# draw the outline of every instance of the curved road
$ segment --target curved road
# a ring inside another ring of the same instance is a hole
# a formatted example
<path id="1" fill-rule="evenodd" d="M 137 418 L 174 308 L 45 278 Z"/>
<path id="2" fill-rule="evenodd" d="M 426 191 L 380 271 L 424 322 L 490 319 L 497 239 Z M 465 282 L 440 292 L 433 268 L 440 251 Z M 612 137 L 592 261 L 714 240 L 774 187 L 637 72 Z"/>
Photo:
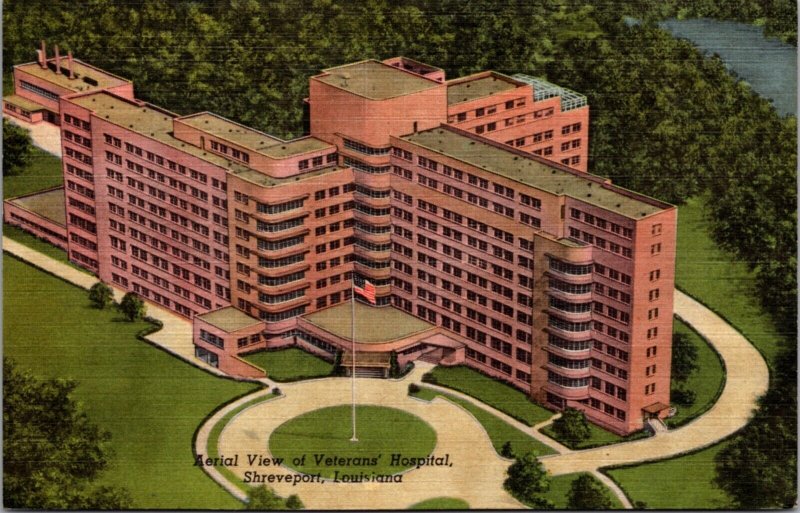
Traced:
<path id="1" fill-rule="evenodd" d="M 747 424 L 760 396 L 768 389 L 769 370 L 760 353 L 738 332 L 717 315 L 691 297 L 675 290 L 675 314 L 706 338 L 722 357 L 726 367 L 726 384 L 715 405 L 691 423 L 650 438 L 587 450 L 566 452 L 541 457 L 543 464 L 554 475 L 584 471 L 596 473 L 602 467 L 661 459 L 708 446 L 732 434 Z M 360 401 L 399 406 L 422 415 L 440 431 L 438 449 L 451 449 L 459 454 L 462 468 L 472 470 L 467 473 L 457 471 L 458 478 L 426 468 L 409 473 L 407 482 L 422 485 L 426 493 L 469 497 L 472 507 L 515 507 L 517 503 L 500 487 L 508 463 L 495 454 L 482 427 L 463 410 L 440 398 L 428 405 L 407 397 L 408 379 L 402 381 L 361 380 Z M 341 488 L 334 494 L 304 496 L 310 506 L 317 508 L 354 508 L 349 499 L 360 496 L 365 508 L 374 503 L 391 504 L 390 509 L 400 506 L 398 498 L 407 492 L 393 485 L 348 485 L 345 499 Z M 329 379 L 282 385 L 288 396 L 275 404 L 293 410 L 302 405 L 348 403 L 349 389 L 341 379 Z M 245 446 L 264 452 L 269 432 L 266 425 L 252 420 L 273 402 L 266 402 L 243 411 L 225 428 L 220 439 L 220 449 L 239 451 L 230 441 L 252 440 Z M 77 285 L 88 288 L 96 279 L 50 257 L 3 237 L 3 249 Z M 150 340 L 197 366 L 197 361 L 182 347 L 191 343 L 187 322 L 177 323 L 175 315 L 154 305 L 148 305 L 150 312 L 163 319 L 170 329 L 160 331 Z M 206 454 L 207 435 L 219 415 L 215 415 L 199 429 L 195 451 Z M 210 472 L 213 478 L 228 488 L 234 486 L 217 472 Z M 434 479 L 433 485 L 421 483 L 419 477 L 425 475 Z M 470 399 L 484 409 L 492 408 Z M 248 401 L 261 391 L 240 400 Z M 499 418 L 507 417 L 500 412 L 493 411 Z M 289 413 L 276 411 L 281 417 Z M 253 445 L 254 438 L 262 440 Z"/>

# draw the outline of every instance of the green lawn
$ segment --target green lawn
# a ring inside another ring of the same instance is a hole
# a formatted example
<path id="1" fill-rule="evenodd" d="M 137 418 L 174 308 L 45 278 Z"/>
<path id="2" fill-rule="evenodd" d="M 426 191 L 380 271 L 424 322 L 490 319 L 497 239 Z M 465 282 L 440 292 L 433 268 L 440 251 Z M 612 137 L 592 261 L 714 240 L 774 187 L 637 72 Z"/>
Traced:
<path id="1" fill-rule="evenodd" d="M 3 195 L 4 199 L 18 196 L 62 185 L 63 181 L 61 159 L 34 147 L 33 152 L 33 157 L 29 166 L 18 176 L 3 177 Z"/>
<path id="2" fill-rule="evenodd" d="M 690 455 L 664 461 L 615 470 L 610 470 L 606 472 L 621 486 L 632 502 L 644 501 L 650 509 L 725 509 L 730 507 L 726 493 L 713 485 L 712 480 L 715 473 L 714 456 L 723 448 L 724 442 Z"/>
<path id="3" fill-rule="evenodd" d="M 679 426 L 701 414 L 712 406 L 725 383 L 725 372 L 723 364 L 719 356 L 702 337 L 686 324 L 676 318 L 674 322 L 674 332 L 679 333 L 684 333 L 688 335 L 689 339 L 698 350 L 697 361 L 698 368 L 693 372 L 683 386 L 688 389 L 696 392 L 696 398 L 694 404 L 688 407 L 678 406 L 678 411 L 675 416 L 667 420 L 667 424 L 672 427 Z"/>
<path id="4" fill-rule="evenodd" d="M 576 444 L 563 440 L 556 434 L 551 425 L 542 428 L 540 432 L 558 441 L 571 449 L 583 449 L 622 442 L 634 439 L 641 438 L 646 435 L 640 432 L 624 437 L 604 429 L 590 422 L 589 424 L 590 432 L 591 433 L 589 438 Z"/>
<path id="5" fill-rule="evenodd" d="M 552 477 L 549 491 L 543 495 L 554 504 L 556 509 L 566 509 L 568 500 L 567 496 L 571 487 L 573 481 L 582 475 L 582 473 L 575 473 L 571 474 L 566 474 Z M 609 494 L 613 504 L 613 509 L 624 509 L 623 505 L 616 496 L 609 489 Z"/>
<path id="6" fill-rule="evenodd" d="M 430 401 L 437 396 L 443 397 L 460 406 L 473 415 L 488 433 L 495 451 L 499 454 L 503 446 L 507 441 L 511 442 L 513 451 L 518 454 L 524 454 L 528 452 L 532 452 L 540 456 L 554 454 L 554 450 L 494 415 L 476 406 L 470 402 L 448 394 L 439 392 L 422 386 L 420 391 L 412 395 L 419 398 Z"/>
<path id="7" fill-rule="evenodd" d="M 406 509 L 413 510 L 464 510 L 469 509 L 469 504 L 465 501 L 461 499 L 448 497 L 439 497 L 437 498 L 429 499 L 415 504 Z"/>
<path id="8" fill-rule="evenodd" d="M 318 409 L 295 417 L 280 425 L 272 433 L 269 439 L 269 449 L 273 457 L 284 459 L 284 465 L 307 474 L 333 478 L 337 470 L 340 475 L 358 475 L 362 472 L 393 475 L 413 467 L 414 463 L 408 463 L 392 465 L 392 454 L 399 454 L 404 458 L 424 458 L 431 454 L 436 445 L 436 432 L 429 424 L 417 416 L 398 409 L 372 405 L 356 407 L 357 429 L 358 442 L 352 442 L 351 405 L 342 405 Z M 324 459 L 317 461 L 315 454 L 325 457 L 360 458 L 360 461 L 351 461 L 349 465 L 336 463 L 328 464 Z M 304 464 L 295 464 L 295 458 L 304 458 Z"/>
<path id="9" fill-rule="evenodd" d="M 544 421 L 553 416 L 552 412 L 532 402 L 525 393 L 506 384 L 488 377 L 476 371 L 465 366 L 457 366 L 455 367 L 436 367 L 430 372 L 436 378 L 436 384 L 457 390 L 473 397 L 531 426 Z"/>
<path id="10" fill-rule="evenodd" d="M 769 317 L 762 310 L 754 292 L 755 282 L 753 274 L 748 271 L 745 264 L 733 261 L 733 257 L 728 253 L 719 249 L 709 236 L 709 226 L 703 217 L 704 212 L 701 198 L 693 198 L 679 208 L 676 271 L 676 284 L 684 291 L 720 313 L 764 354 L 768 363 L 772 364 L 779 347 L 779 333 Z"/>
<path id="11" fill-rule="evenodd" d="M 12 258 L 4 255 L 4 354 L 42 377 L 72 378 L 80 381 L 74 396 L 84 404 L 92 420 L 112 433 L 112 446 L 115 453 L 109 470 L 101 476 L 99 483 L 128 487 L 137 509 L 240 509 L 241 504 L 216 484 L 198 467 L 193 466 L 192 440 L 195 431 L 206 416 L 218 405 L 257 387 L 215 377 L 135 338 L 137 333 L 151 325 L 143 322 L 131 323 L 121 321 L 121 316 L 113 311 L 99 311 L 89 307 L 86 292 Z"/>
<path id="12" fill-rule="evenodd" d="M 34 236 L 29 233 L 24 231 L 18 227 L 7 224 L 3 224 L 3 235 L 20 243 L 55 259 L 61 262 L 66 263 L 78 269 L 82 269 L 69 262 L 67 255 L 65 251 Z"/>
<path id="13" fill-rule="evenodd" d="M 285 382 L 316 378 L 329 376 L 333 368 L 332 364 L 319 357 L 295 347 L 270 351 L 262 351 L 244 356 L 245 360 L 260 367 L 266 371 L 268 378 L 278 382 Z"/>

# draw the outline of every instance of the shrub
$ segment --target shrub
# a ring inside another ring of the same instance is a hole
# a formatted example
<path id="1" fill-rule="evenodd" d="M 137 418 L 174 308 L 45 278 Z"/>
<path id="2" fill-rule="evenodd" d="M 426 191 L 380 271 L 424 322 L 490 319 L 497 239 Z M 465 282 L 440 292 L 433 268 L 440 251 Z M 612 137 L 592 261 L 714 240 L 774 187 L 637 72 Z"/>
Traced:
<path id="1" fill-rule="evenodd" d="M 672 401 L 679 405 L 688 407 L 694 404 L 696 397 L 696 393 L 692 390 L 680 388 L 674 389 L 671 392 Z"/>
<path id="2" fill-rule="evenodd" d="M 408 385 L 408 394 L 411 395 L 418 393 L 420 391 L 420 387 L 415 383 L 412 383 Z"/>
<path id="3" fill-rule="evenodd" d="M 506 441 L 502 447 L 500 453 L 500 455 L 506 458 L 514 458 L 514 453 L 512 445 L 510 441 Z"/>
<path id="4" fill-rule="evenodd" d="M 281 388 L 275 387 L 272 392 L 273 394 L 277 396 L 281 396 L 282 394 Z"/>
<path id="5" fill-rule="evenodd" d="M 430 372 L 427 372 L 422 376 L 421 381 L 425 383 L 433 384 L 437 384 L 438 382 L 437 378 Z"/>

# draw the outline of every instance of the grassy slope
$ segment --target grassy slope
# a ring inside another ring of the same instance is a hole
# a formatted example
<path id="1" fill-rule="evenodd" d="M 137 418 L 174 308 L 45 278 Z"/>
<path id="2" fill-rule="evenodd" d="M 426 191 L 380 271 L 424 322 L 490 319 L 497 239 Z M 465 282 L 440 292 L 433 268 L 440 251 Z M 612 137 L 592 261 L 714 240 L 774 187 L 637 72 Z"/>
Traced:
<path id="1" fill-rule="evenodd" d="M 316 356 L 297 348 L 290 348 L 272 351 L 262 351 L 248 355 L 244 359 L 260 367 L 266 371 L 269 378 L 278 382 L 283 382 L 329 376 L 332 370 L 332 364 Z"/>
<path id="2" fill-rule="evenodd" d="M 590 423 L 590 436 L 587 440 L 574 444 L 567 443 L 558 436 L 552 426 L 552 424 L 541 429 L 540 432 L 552 438 L 573 449 L 581 449 L 617 443 L 627 440 L 626 438 L 613 433 L 594 424 Z M 637 433 L 632 438 L 638 438 L 642 436 Z"/>
<path id="3" fill-rule="evenodd" d="M 503 446 L 507 441 L 511 442 L 514 453 L 521 454 L 532 452 L 539 456 L 556 453 L 552 449 L 520 430 L 514 427 L 492 414 L 466 401 L 454 396 L 422 387 L 419 393 L 414 394 L 414 396 L 429 401 L 438 396 L 444 397 L 465 409 L 474 416 L 487 432 L 495 450 L 499 454 Z"/>
<path id="4" fill-rule="evenodd" d="M 12 357 L 22 366 L 41 376 L 71 378 L 80 381 L 75 395 L 86 407 L 93 421 L 112 432 L 112 445 L 115 452 L 110 468 L 101 478 L 100 483 L 125 486 L 132 492 L 135 508 L 190 509 L 218 508 L 231 509 L 242 506 L 206 476 L 198 467 L 194 467 L 191 443 L 194 432 L 205 416 L 221 403 L 250 390 L 253 386 L 214 377 L 137 339 L 135 334 L 150 324 L 119 322 L 119 315 L 111 311 L 98 311 L 89 307 L 85 292 L 10 257 L 4 256 L 4 354 Z"/>
<path id="5" fill-rule="evenodd" d="M 678 413 L 668 420 L 669 425 L 673 426 L 682 424 L 685 420 L 711 407 L 721 389 L 724 384 L 725 374 L 722 362 L 718 354 L 711 348 L 707 342 L 685 323 L 675 319 L 674 328 L 675 333 L 684 333 L 688 335 L 689 339 L 698 350 L 697 363 L 698 367 L 690 376 L 684 385 L 687 389 L 695 391 L 696 397 L 694 404 L 689 407 L 678 406 Z"/>
<path id="6" fill-rule="evenodd" d="M 465 366 L 455 367 L 436 367 L 431 372 L 435 377 L 438 385 L 445 386 L 469 395 L 531 426 L 546 420 L 554 414 L 550 411 L 532 402 L 525 393 L 499 381 L 490 378 Z"/>
<path id="7" fill-rule="evenodd" d="M 694 197 L 679 209 L 679 218 L 676 272 L 676 284 L 683 290 L 721 314 L 738 329 L 765 355 L 768 363 L 771 365 L 777 353 L 780 339 L 778 331 L 768 315 L 764 313 L 758 302 L 754 291 L 755 281 L 753 274 L 748 272 L 745 264 L 734 261 L 731 255 L 719 249 L 709 236 L 709 224 L 704 220 L 702 200 Z"/>
<path id="8" fill-rule="evenodd" d="M 59 261 L 77 267 L 70 263 L 65 251 L 42 240 L 34 236 L 18 227 L 7 224 L 3 224 L 3 235 Z"/>
<path id="9" fill-rule="evenodd" d="M 3 195 L 4 199 L 18 196 L 58 186 L 63 184 L 62 168 L 60 159 L 37 148 L 33 148 L 33 157 L 31 162 L 24 172 L 17 176 L 3 177 Z"/>
<path id="10" fill-rule="evenodd" d="M 778 330 L 760 307 L 753 292 L 754 278 L 743 263 L 734 262 L 731 255 L 719 249 L 710 237 L 708 223 L 704 220 L 702 199 L 694 198 L 679 210 L 676 282 L 679 287 L 721 314 L 747 337 L 767 357 L 767 362 L 771 364 L 777 353 L 780 339 Z M 632 501 L 644 501 L 652 508 L 725 508 L 727 496 L 712 483 L 715 476 L 714 455 L 725 446 L 724 442 L 693 454 L 669 460 L 609 472 L 621 485 Z"/>
<path id="11" fill-rule="evenodd" d="M 715 474 L 714 457 L 724 445 L 724 442 L 690 455 L 664 461 L 609 471 L 607 473 L 618 482 L 632 501 L 644 501 L 650 509 L 724 509 L 728 506 L 726 494 L 711 482 Z"/>

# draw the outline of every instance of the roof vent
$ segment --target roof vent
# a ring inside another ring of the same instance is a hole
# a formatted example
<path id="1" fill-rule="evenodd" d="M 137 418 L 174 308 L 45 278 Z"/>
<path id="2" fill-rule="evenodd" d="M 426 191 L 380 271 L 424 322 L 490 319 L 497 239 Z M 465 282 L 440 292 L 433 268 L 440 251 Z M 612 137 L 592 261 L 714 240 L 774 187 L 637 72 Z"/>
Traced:
<path id="1" fill-rule="evenodd" d="M 592 195 L 593 194 L 589 193 L 588 192 L 587 197 L 592 197 Z"/>
<path id="2" fill-rule="evenodd" d="M 616 206 L 617 208 L 621 208 L 621 203 L 617 203 Z"/>

